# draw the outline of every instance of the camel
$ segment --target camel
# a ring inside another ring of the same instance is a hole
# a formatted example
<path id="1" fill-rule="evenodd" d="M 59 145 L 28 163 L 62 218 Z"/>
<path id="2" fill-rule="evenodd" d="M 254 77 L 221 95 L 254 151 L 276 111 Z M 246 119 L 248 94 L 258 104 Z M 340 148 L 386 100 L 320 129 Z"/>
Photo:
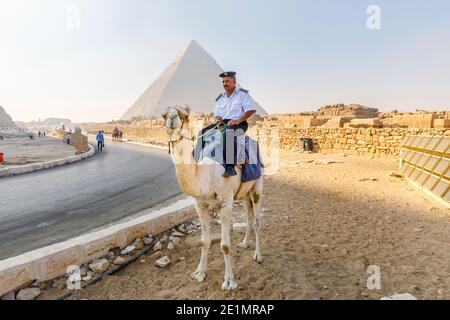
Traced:
<path id="1" fill-rule="evenodd" d="M 221 227 L 221 248 L 224 256 L 225 266 L 225 275 L 222 290 L 235 290 L 238 286 L 234 277 L 231 261 L 231 252 L 230 233 L 233 203 L 234 200 L 242 200 L 247 214 L 247 225 L 244 240 L 237 246 L 244 249 L 248 248 L 252 227 L 255 234 L 255 248 L 253 260 L 258 263 L 263 263 L 260 244 L 260 229 L 259 214 L 262 206 L 263 176 L 254 181 L 242 183 L 241 178 L 242 171 L 240 165 L 236 166 L 237 176 L 223 178 L 224 169 L 221 164 L 209 158 L 204 158 L 197 164 L 192 154 L 191 138 L 188 127 L 190 110 L 188 106 L 168 107 L 163 115 L 166 131 L 169 136 L 169 151 L 176 170 L 176 176 L 181 190 L 186 194 L 195 198 L 195 208 L 200 220 L 202 233 L 201 242 L 202 251 L 199 265 L 195 272 L 191 274 L 192 278 L 200 282 L 206 280 L 207 258 L 211 243 L 210 234 L 210 210 L 215 210 L 219 212 Z"/>
<path id="2" fill-rule="evenodd" d="M 114 130 L 112 134 L 112 140 L 115 141 L 122 141 L 123 133 L 121 130 Z"/>

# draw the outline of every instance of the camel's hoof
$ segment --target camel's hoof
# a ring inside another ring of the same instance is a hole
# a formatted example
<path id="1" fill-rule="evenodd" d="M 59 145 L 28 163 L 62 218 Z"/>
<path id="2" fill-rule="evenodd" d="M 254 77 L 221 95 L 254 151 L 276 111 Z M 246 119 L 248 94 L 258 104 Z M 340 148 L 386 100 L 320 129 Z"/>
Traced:
<path id="1" fill-rule="evenodd" d="M 255 253 L 253 257 L 253 259 L 256 263 L 260 264 L 262 263 L 264 259 L 262 255 L 257 253 Z"/>
<path id="2" fill-rule="evenodd" d="M 225 280 L 222 285 L 222 290 L 226 291 L 230 291 L 235 290 L 238 286 L 236 282 L 233 278 L 228 278 L 230 279 Z"/>
<path id="3" fill-rule="evenodd" d="M 242 249 L 246 249 L 250 246 L 249 245 L 248 241 L 244 241 L 237 245 L 238 248 Z"/>
<path id="4" fill-rule="evenodd" d="M 197 270 L 196 272 L 195 270 L 195 272 L 191 274 L 191 276 L 193 279 L 198 281 L 201 282 L 205 281 L 205 280 L 207 276 L 205 272 L 201 272 Z"/>

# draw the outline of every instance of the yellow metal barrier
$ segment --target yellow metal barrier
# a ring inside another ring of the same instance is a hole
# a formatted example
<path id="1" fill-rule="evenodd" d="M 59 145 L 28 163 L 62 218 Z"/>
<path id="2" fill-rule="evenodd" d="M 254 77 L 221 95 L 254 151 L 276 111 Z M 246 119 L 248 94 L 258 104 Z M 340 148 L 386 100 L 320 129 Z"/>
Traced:
<path id="1" fill-rule="evenodd" d="M 450 137 L 436 137 L 414 136 L 406 136 L 401 143 L 402 149 L 400 155 L 400 172 L 412 183 L 429 194 L 443 202 L 446 206 L 450 207 Z"/>

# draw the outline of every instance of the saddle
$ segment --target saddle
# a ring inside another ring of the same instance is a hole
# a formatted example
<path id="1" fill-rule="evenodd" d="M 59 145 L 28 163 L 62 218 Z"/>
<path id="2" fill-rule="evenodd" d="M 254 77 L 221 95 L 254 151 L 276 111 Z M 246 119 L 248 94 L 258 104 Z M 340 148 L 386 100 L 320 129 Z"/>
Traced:
<path id="1" fill-rule="evenodd" d="M 234 142 L 234 159 L 238 166 L 242 166 L 241 182 L 247 182 L 259 179 L 264 174 L 264 166 L 260 152 L 259 143 L 247 135 L 235 137 Z M 222 158 L 223 149 L 222 136 L 221 132 L 212 135 L 206 139 L 202 150 L 198 158 L 198 163 L 204 158 L 209 158 L 221 164 L 225 169 L 226 165 Z"/>

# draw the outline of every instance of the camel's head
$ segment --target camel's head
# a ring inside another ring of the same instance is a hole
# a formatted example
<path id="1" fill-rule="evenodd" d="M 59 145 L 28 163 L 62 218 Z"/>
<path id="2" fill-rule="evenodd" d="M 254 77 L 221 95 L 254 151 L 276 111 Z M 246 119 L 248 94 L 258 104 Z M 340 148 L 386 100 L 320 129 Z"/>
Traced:
<path id="1" fill-rule="evenodd" d="M 169 136 L 171 140 L 176 140 L 182 135 L 181 130 L 182 132 L 184 126 L 189 120 L 190 108 L 186 104 L 181 106 L 168 107 L 162 115 L 164 119 L 164 125 Z"/>

